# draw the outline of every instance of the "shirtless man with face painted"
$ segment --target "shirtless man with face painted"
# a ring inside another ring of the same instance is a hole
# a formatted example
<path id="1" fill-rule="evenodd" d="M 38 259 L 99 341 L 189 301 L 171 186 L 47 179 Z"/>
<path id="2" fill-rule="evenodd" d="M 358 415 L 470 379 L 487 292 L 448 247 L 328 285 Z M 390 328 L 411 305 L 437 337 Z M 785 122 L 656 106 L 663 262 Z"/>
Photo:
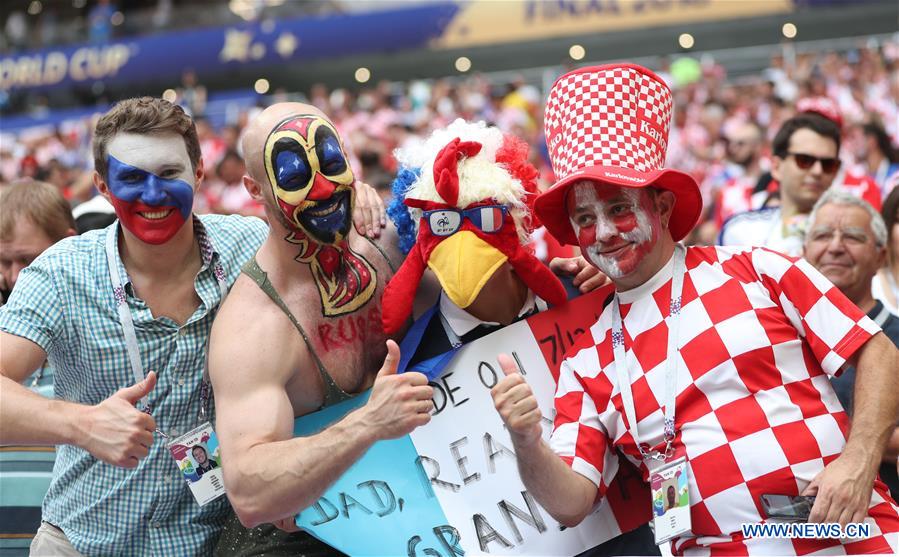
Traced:
<path id="1" fill-rule="evenodd" d="M 549 94 L 544 125 L 558 183 L 537 199 L 534 212 L 560 242 L 580 245 L 588 260 L 609 275 L 617 291 L 594 325 L 579 338 L 562 363 L 556 399 L 554 429 L 549 445 L 541 440 L 541 414 L 532 393 L 509 356 L 499 357 L 506 376 L 492 390 L 496 407 L 510 431 L 522 477 L 530 493 L 563 525 L 577 525 L 589 514 L 617 471 L 616 448 L 641 470 L 645 481 L 664 464 L 686 475 L 691 519 L 671 534 L 673 554 L 795 554 L 827 549 L 858 553 L 896 553 L 899 548 L 899 511 L 875 475 L 899 407 L 899 392 L 881 387 L 891 382 L 899 361 L 897 350 L 876 325 L 809 264 L 762 248 L 685 247 L 679 243 L 697 222 L 702 206 L 698 186 L 690 175 L 662 167 L 672 107 L 669 88 L 650 70 L 626 63 L 580 69 L 560 77 Z M 809 522 L 868 523 L 870 536 L 859 539 L 774 539 L 743 536 L 741 524 L 765 521 L 760 494 L 816 495 Z M 848 362 L 856 366 L 856 411 L 849 435 L 848 419 L 828 380 Z M 656 532 L 670 523 L 656 521 Z"/>
<path id="2" fill-rule="evenodd" d="M 263 203 L 272 229 L 254 258 L 245 266 L 216 321 L 211 338 L 210 371 L 215 394 L 225 482 L 236 515 L 227 523 L 217 550 L 222 554 L 328 554 L 334 551 L 303 532 L 289 534 L 272 526 L 295 531 L 293 515 L 317 501 L 324 491 L 377 440 L 402 436 L 430 419 L 432 391 L 422 373 L 395 374 L 399 352 L 395 343 L 388 340 L 381 327 L 381 292 L 401 260 L 394 234 L 386 233 L 378 243 L 359 235 L 351 228 L 350 213 L 354 198 L 353 176 L 343 144 L 330 120 L 313 106 L 286 102 L 268 108 L 248 126 L 242 141 L 249 171 L 243 182 L 252 197 Z M 317 435 L 293 438 L 294 419 L 372 388 L 371 398 L 364 406 Z"/>

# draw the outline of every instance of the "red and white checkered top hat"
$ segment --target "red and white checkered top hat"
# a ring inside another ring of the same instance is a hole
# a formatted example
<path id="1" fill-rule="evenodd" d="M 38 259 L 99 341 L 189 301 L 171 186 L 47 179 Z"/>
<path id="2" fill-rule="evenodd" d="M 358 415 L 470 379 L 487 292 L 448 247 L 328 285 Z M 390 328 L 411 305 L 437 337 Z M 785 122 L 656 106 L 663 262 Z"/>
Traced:
<path id="1" fill-rule="evenodd" d="M 675 241 L 682 239 L 696 224 L 702 209 L 701 193 L 695 179 L 683 172 L 664 168 L 673 104 L 670 90 L 663 80 L 646 68 L 632 64 L 610 64 L 579 69 L 561 76 L 552 87 L 545 109 L 545 133 L 554 172 L 558 181 L 536 200 L 535 212 L 553 236 L 565 244 L 577 244 L 577 238 L 571 225 L 566 206 L 567 191 L 573 183 L 586 179 L 628 187 L 652 186 L 673 191 L 677 200 L 668 226 Z"/>

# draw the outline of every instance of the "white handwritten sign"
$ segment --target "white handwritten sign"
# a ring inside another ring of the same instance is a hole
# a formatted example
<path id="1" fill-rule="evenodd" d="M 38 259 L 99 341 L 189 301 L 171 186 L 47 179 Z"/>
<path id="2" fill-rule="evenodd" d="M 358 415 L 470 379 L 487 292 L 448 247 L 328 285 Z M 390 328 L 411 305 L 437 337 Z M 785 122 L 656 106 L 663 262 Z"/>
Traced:
<path id="1" fill-rule="evenodd" d="M 544 438 L 548 440 L 552 424 L 555 382 L 528 324 L 520 321 L 462 348 L 441 377 L 433 383 L 435 410 L 430 424 L 412 432 L 411 437 L 420 456 L 421 462 L 448 520 L 459 531 L 461 548 L 468 554 L 529 555 L 575 555 L 619 534 L 618 525 L 606 505 L 602 505 L 577 528 L 563 529 L 529 494 L 520 479 L 510 437 L 495 409 L 489 390 L 504 376 L 496 361 L 497 354 L 503 352 L 513 355 L 535 394 L 544 417 Z"/>
<path id="2" fill-rule="evenodd" d="M 405 438 L 377 443 L 338 480 L 314 506 L 298 515 L 297 524 L 336 548 L 351 555 L 397 555 L 443 557 L 466 555 L 575 555 L 648 521 L 649 498 L 637 478 L 624 489 L 614 482 L 598 507 L 576 528 L 563 528 L 529 495 L 520 478 L 511 440 L 493 404 L 490 390 L 504 374 L 495 360 L 500 352 L 512 354 L 534 392 L 544 416 L 544 440 L 549 438 L 552 424 L 555 377 L 563 354 L 579 335 L 592 324 L 601 308 L 603 293 L 594 293 L 562 308 L 545 312 L 489 335 L 460 349 L 441 375 L 431 383 L 434 389 L 432 420 Z M 365 401 L 356 399 L 298 419 L 294 431 L 299 436 L 316 432 Z"/>

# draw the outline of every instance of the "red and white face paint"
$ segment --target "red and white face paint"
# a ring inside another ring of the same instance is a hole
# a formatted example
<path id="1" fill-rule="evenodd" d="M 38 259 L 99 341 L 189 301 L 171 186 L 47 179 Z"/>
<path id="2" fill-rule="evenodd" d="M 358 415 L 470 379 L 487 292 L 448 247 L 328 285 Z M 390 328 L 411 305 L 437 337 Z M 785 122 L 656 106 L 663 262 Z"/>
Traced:
<path id="1" fill-rule="evenodd" d="M 574 185 L 568 199 L 568 209 L 572 226 L 578 237 L 578 243 L 586 259 L 612 279 L 622 278 L 634 272 L 639 264 L 655 245 L 660 235 L 661 224 L 657 212 L 653 210 L 652 200 L 647 191 L 582 180 Z"/>

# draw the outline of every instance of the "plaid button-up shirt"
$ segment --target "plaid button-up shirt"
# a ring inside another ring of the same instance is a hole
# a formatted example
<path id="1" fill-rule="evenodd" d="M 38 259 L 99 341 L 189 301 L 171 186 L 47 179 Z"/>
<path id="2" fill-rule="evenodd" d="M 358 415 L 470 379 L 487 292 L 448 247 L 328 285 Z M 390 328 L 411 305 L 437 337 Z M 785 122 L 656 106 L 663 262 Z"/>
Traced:
<path id="1" fill-rule="evenodd" d="M 121 555 L 193 555 L 210 553 L 229 505 L 225 497 L 201 507 L 195 502 L 175 462 L 166 448 L 166 440 L 157 434 L 149 454 L 136 469 L 119 468 L 102 462 L 78 447 L 67 445 L 58 448 L 53 480 L 43 506 L 43 519 L 62 528 L 74 547 L 84 554 Z M 119 389 L 134 384 L 107 263 L 105 245 L 108 234 L 117 236 L 118 222 L 109 227 L 64 240 L 51 247 L 22 272 L 8 304 L 0 309 L 0 330 L 31 340 L 44 349 L 55 372 L 55 395 L 59 398 L 88 405 L 98 404 Z M 213 268 L 220 263 L 229 287 L 239 275 L 241 265 L 253 255 L 266 236 L 267 227 L 260 219 L 206 214 L 193 220 L 204 261 L 194 283 L 201 304 L 182 327 L 167 317 L 154 318 L 145 302 L 135 297 L 117 250 L 117 269 L 126 290 L 144 369 L 158 372 L 158 383 L 148 397 L 159 429 L 171 436 L 183 434 L 199 424 L 200 388 L 205 360 L 205 345 L 222 295 Z"/>

